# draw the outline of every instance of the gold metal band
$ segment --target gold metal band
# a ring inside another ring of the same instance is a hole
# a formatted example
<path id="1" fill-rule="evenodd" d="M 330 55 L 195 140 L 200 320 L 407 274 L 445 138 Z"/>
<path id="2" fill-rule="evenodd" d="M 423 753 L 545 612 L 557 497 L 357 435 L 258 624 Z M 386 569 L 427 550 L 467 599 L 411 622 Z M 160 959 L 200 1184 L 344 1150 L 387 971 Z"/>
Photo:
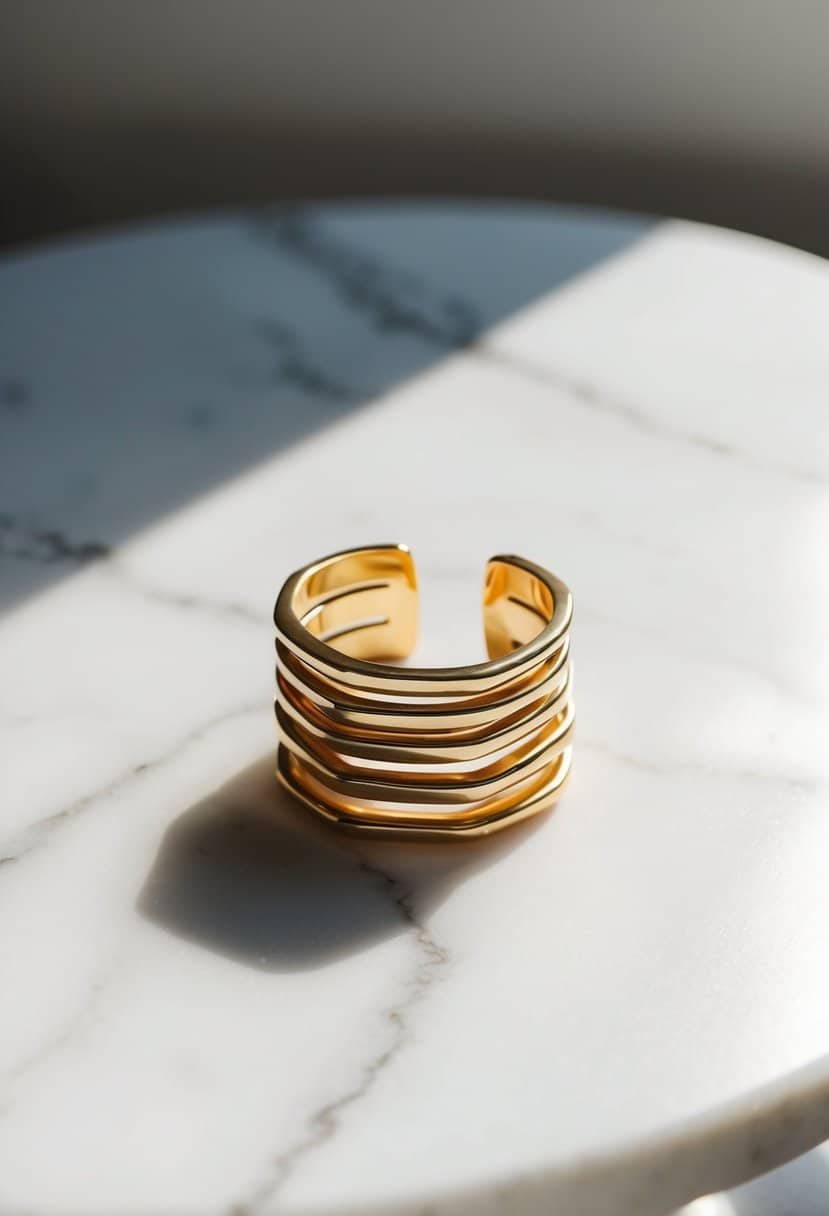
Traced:
<path id="1" fill-rule="evenodd" d="M 415 838 L 483 836 L 546 808 L 556 800 L 569 774 L 574 723 L 569 645 L 572 599 L 568 588 L 551 573 L 517 556 L 497 556 L 488 562 L 482 603 L 488 661 L 462 667 L 429 669 L 394 665 L 411 654 L 417 637 L 417 579 L 412 556 L 404 545 L 385 545 L 351 550 L 325 558 L 293 574 L 284 584 L 275 607 L 277 666 L 276 716 L 280 739 L 278 777 L 291 793 L 322 816 L 354 830 Z"/>

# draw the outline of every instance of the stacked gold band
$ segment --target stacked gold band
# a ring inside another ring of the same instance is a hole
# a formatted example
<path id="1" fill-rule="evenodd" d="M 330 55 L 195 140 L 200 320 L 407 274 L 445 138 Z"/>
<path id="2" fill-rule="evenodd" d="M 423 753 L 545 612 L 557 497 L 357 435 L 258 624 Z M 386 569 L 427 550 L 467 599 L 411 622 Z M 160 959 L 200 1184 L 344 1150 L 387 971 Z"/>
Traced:
<path id="1" fill-rule="evenodd" d="M 328 557 L 290 576 L 276 602 L 277 695 L 275 707 L 280 739 L 278 777 L 292 794 L 323 816 L 355 830 L 416 838 L 485 835 L 548 807 L 558 797 L 569 773 L 574 719 L 569 652 L 572 601 L 568 588 L 552 574 L 519 557 L 494 557 L 488 564 L 482 603 L 488 662 L 456 668 L 424 669 L 392 665 L 412 653 L 417 636 L 417 583 L 413 559 L 404 545 L 355 549 Z"/>

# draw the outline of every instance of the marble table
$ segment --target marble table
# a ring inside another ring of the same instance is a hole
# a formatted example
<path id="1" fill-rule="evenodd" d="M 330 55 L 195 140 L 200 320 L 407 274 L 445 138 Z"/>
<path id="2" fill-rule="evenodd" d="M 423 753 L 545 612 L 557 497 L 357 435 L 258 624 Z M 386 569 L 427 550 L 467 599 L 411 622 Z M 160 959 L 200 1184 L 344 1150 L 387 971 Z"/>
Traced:
<path id="1" fill-rule="evenodd" d="M 398 205 L 278 209 L 149 226 L 24 252 L 0 265 L 0 751 L 0 1211 L 38 1216 L 209 1213 L 653 1216 L 761 1173 L 829 1138 L 829 754 L 829 408 L 829 269 L 810 256 L 716 229 L 538 207 Z M 578 736 L 571 788 L 553 813 L 490 841 L 445 846 L 380 844 L 343 837 L 292 805 L 275 784 L 271 603 L 283 577 L 307 559 L 351 544 L 405 539 L 421 569 L 424 662 L 472 661 L 482 653 L 478 603 L 485 558 L 516 550 L 559 571 L 575 591 Z M 703 1203 L 748 1216 L 748 1200 L 720 1196 Z"/>

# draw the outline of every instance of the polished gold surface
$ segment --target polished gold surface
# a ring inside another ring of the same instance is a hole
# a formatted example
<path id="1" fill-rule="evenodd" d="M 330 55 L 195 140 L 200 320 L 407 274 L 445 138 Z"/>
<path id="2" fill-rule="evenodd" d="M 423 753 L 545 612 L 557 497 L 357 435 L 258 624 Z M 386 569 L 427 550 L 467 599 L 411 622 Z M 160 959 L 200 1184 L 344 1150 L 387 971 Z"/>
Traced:
<path id="1" fill-rule="evenodd" d="M 322 816 L 352 830 L 420 839 L 485 835 L 547 808 L 558 798 L 570 771 L 574 720 L 569 642 L 572 601 L 568 588 L 551 573 L 517 556 L 496 556 L 487 565 L 483 598 L 483 622 L 488 661 L 468 666 L 430 669 L 395 665 L 410 656 L 417 639 L 417 578 L 411 554 L 403 544 L 356 549 L 328 557 L 290 576 L 281 590 L 275 608 L 277 664 L 276 716 L 280 739 L 278 776 L 291 793 Z"/>

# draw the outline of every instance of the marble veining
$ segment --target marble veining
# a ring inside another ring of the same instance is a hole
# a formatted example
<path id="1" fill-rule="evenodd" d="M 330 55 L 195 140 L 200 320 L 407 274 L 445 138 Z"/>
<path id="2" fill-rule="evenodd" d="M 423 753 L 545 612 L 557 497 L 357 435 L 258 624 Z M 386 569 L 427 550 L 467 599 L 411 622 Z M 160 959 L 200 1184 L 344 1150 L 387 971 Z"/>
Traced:
<path id="1" fill-rule="evenodd" d="M 0 594 L 0 727 L 6 788 L 0 830 L 0 986 L 15 996 L 0 1010 L 0 1211 L 119 1213 L 535 1213 L 551 1209 L 649 1216 L 769 1167 L 829 1135 L 825 1023 L 826 696 L 825 438 L 827 271 L 809 258 L 729 234 L 534 208 L 312 207 L 170 226 L 25 256 L 0 267 L 0 293 L 17 304 L 0 342 L 0 426 Z M 485 557 L 518 549 L 561 569 L 575 589 L 580 735 L 573 785 L 554 816 L 468 849 L 369 847 L 327 831 L 294 809 L 273 783 L 271 602 L 282 576 L 316 553 L 384 537 L 410 541 L 423 573 L 425 661 L 474 660 L 475 606 Z M 70 310 L 80 271 L 88 290 Z"/>
<path id="2" fill-rule="evenodd" d="M 416 946 L 413 968 L 402 998 L 383 1011 L 390 1030 L 375 1055 L 362 1063 L 361 1072 L 355 1084 L 344 1092 L 330 1098 L 307 1118 L 305 1131 L 297 1141 L 278 1151 L 270 1162 L 267 1174 L 253 1186 L 245 1199 L 232 1205 L 230 1210 L 240 1216 L 263 1211 L 277 1199 L 281 1187 L 303 1160 L 337 1133 L 344 1113 L 356 1103 L 364 1099 L 380 1074 L 391 1066 L 410 1036 L 410 1020 L 417 1006 L 428 994 L 431 987 L 451 961 L 449 951 L 435 940 L 428 926 L 420 920 L 412 892 L 397 878 L 362 857 L 358 865 L 358 871 L 377 884 L 394 905 Z"/>
<path id="3" fill-rule="evenodd" d="M 135 593 L 159 604 L 164 604 L 184 611 L 205 613 L 238 623 L 248 624 L 261 629 L 263 617 L 268 616 L 262 610 L 241 601 L 196 595 L 183 591 L 154 584 L 139 576 L 123 561 L 114 556 L 99 567 L 101 573 L 112 578 Z"/>
<path id="4" fill-rule="evenodd" d="M 64 563 L 79 565 L 108 556 L 110 552 L 110 546 L 102 542 L 89 540 L 79 541 L 72 539 L 56 527 L 41 528 L 27 527 L 10 515 L 3 512 L 0 516 L 0 556 L 22 561 L 45 564 Z"/>
<path id="5" fill-rule="evenodd" d="M 375 329 L 381 332 L 403 332 L 440 347 L 453 348 L 467 346 L 481 331 L 484 321 L 470 301 L 452 291 L 439 292 L 421 277 L 327 230 L 312 213 L 302 209 L 286 213 L 279 209 L 270 214 L 264 212 L 254 221 L 253 229 L 259 239 L 298 261 L 329 283 L 346 306 L 366 317 Z"/>
<path id="6" fill-rule="evenodd" d="M 215 718 L 199 724 L 160 754 L 138 761 L 101 788 L 97 788 L 28 825 L 23 834 L 3 843 L 0 855 L 0 865 L 20 862 L 30 853 L 44 844 L 52 833 L 65 827 L 81 815 L 96 809 L 104 801 L 112 798 L 147 773 L 163 766 L 173 758 L 179 758 L 189 745 L 204 740 L 210 733 L 237 718 L 251 716 L 262 708 L 258 701 L 224 711 Z"/>
<path id="7" fill-rule="evenodd" d="M 274 371 L 279 380 L 296 387 L 313 397 L 333 401 L 353 401 L 361 399 L 365 395 L 338 378 L 328 373 L 318 359 L 313 359 L 304 347 L 295 331 L 280 321 L 272 319 L 260 321 L 259 331 L 274 357 Z"/>
<path id="8" fill-rule="evenodd" d="M 19 415 L 24 413 L 32 406 L 32 396 L 30 387 L 23 379 L 13 377 L 0 377 L 0 409 L 10 415 Z"/>
<path id="9" fill-rule="evenodd" d="M 483 341 L 475 345 L 475 350 L 482 358 L 496 360 L 499 366 L 524 377 L 544 383 L 563 391 L 587 408 L 617 417 L 636 429 L 732 461 L 736 461 L 751 469 L 774 473 L 810 483 L 826 484 L 827 478 L 822 470 L 787 465 L 772 460 L 761 462 L 749 454 L 714 436 L 672 427 L 657 417 L 632 403 L 615 397 L 588 380 L 570 378 L 554 367 L 533 362 L 524 355 L 519 356 L 500 349 L 498 344 Z"/>

